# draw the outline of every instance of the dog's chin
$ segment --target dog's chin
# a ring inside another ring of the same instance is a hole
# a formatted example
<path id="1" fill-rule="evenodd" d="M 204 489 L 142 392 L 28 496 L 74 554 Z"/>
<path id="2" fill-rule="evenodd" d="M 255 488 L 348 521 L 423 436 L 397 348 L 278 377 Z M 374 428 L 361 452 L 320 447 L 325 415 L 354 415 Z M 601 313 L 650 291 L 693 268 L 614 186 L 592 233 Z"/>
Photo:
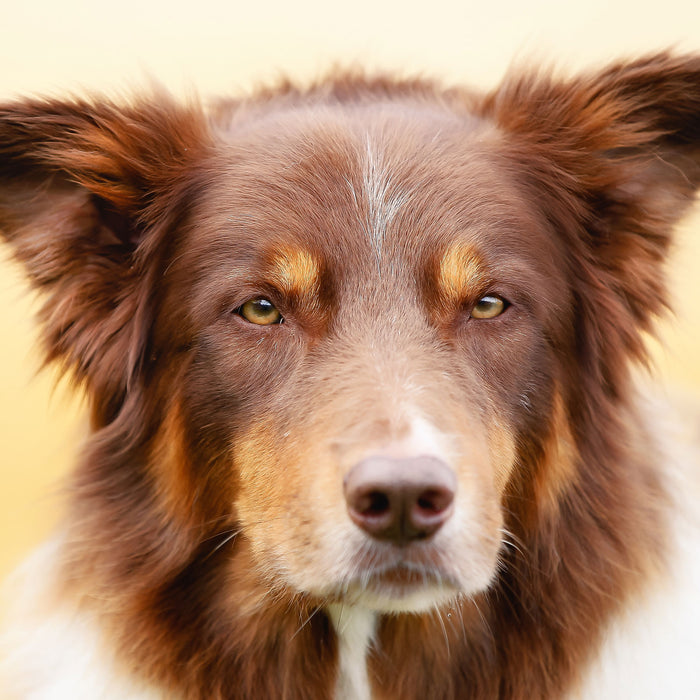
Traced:
<path id="1" fill-rule="evenodd" d="M 400 590 L 395 588 L 391 589 L 365 589 L 347 597 L 351 604 L 382 614 L 419 613 L 447 605 L 458 597 L 460 591 L 443 585 L 433 585 Z"/>
<path id="2" fill-rule="evenodd" d="M 381 614 L 402 613 L 420 613 L 446 605 L 453 601 L 464 592 L 455 579 L 432 572 L 400 567 L 396 567 L 378 572 L 374 572 L 356 579 L 342 586 L 342 592 L 330 597 L 341 603 L 361 607 Z"/>

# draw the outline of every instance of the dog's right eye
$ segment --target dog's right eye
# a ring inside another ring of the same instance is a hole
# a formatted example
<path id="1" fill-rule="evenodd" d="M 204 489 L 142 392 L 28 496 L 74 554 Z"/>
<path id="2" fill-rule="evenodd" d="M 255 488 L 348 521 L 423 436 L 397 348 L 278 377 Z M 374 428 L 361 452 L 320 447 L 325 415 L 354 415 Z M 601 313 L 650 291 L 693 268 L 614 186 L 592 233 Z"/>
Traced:
<path id="1" fill-rule="evenodd" d="M 265 298 L 257 298 L 248 301 L 236 310 L 236 313 L 242 317 L 247 321 L 256 325 L 269 325 L 282 323 L 284 319 L 279 311 L 272 302 Z"/>

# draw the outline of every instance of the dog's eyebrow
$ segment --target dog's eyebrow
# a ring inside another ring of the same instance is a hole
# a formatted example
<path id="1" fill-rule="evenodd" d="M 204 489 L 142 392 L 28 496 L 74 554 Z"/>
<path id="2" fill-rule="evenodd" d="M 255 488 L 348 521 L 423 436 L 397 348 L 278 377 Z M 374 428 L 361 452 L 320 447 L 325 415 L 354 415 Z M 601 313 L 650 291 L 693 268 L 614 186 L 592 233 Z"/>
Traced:
<path id="1" fill-rule="evenodd" d="M 487 280 L 487 274 L 479 254 L 473 245 L 462 241 L 456 241 L 447 247 L 439 261 L 437 279 L 441 294 L 445 297 L 448 302 L 461 302 L 467 290 L 484 285 Z"/>
<path id="2" fill-rule="evenodd" d="M 275 250 L 270 257 L 269 275 L 273 283 L 285 294 L 290 296 L 318 294 L 320 282 L 320 263 L 316 256 L 303 248 L 283 247 Z"/>

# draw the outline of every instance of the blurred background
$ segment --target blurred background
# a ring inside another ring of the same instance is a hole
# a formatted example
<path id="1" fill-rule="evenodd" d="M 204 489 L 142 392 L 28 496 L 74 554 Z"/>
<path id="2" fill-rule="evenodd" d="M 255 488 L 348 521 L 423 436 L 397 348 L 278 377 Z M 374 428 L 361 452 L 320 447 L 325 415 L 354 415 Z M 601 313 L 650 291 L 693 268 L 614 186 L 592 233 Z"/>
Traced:
<path id="1" fill-rule="evenodd" d="M 568 3 L 557 0 L 495 0 L 489 3 L 460 0 L 434 0 L 422 3 L 370 0 L 336 3 L 318 0 L 259 0 L 255 2 L 127 0 L 106 4 L 91 0 L 29 0 L 3 7 L 0 34 L 0 98 L 96 90 L 115 95 L 157 81 L 176 94 L 237 94 L 286 74 L 303 81 L 325 73 L 331 66 L 355 64 L 412 74 L 418 73 L 485 88 L 496 84 L 510 65 L 542 61 L 567 72 L 601 65 L 611 59 L 669 47 L 700 52 L 700 2 L 693 0 L 646 1 L 630 0 L 590 0 Z M 80 401 L 49 371 L 38 372 L 40 360 L 32 314 L 39 304 L 26 287 L 19 270 L 0 247 L 0 580 L 49 530 L 60 514 L 60 483 L 81 444 L 85 424 Z M 700 208 L 682 225 L 671 267 L 674 319 L 663 323 L 654 352 L 656 368 L 666 381 L 690 396 L 700 396 Z"/>

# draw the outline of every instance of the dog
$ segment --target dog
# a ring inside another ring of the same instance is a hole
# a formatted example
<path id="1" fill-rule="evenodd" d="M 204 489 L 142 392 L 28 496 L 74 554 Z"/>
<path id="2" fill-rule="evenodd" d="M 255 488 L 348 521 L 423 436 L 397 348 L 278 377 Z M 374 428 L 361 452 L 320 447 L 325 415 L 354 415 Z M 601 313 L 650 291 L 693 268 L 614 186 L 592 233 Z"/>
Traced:
<path id="1" fill-rule="evenodd" d="M 428 81 L 345 71 L 304 87 L 285 82 L 240 99 L 184 104 L 156 91 L 123 104 L 101 98 L 29 99 L 0 107 L 0 233 L 45 301 L 39 313 L 46 356 L 81 386 L 89 400 L 90 432 L 67 490 L 67 517 L 56 535 L 21 568 L 4 643 L 6 689 L 20 698 L 217 700 L 255 698 L 368 700 L 700 697 L 700 550 L 693 491 L 700 479 L 689 444 L 676 437 L 665 407 L 639 380 L 645 338 L 668 303 L 664 267 L 675 223 L 691 208 L 700 180 L 700 56 L 659 53 L 570 78 L 539 71 L 515 71 L 487 94 Z"/>

